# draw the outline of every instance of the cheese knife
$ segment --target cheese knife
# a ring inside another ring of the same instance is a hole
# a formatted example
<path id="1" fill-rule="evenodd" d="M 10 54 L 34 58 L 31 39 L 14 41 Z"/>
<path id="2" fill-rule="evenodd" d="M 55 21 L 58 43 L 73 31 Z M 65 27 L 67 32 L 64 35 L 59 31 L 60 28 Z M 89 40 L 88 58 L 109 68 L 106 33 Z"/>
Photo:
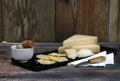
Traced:
<path id="1" fill-rule="evenodd" d="M 92 64 L 101 63 L 106 61 L 106 57 L 104 56 L 100 56 L 90 59 L 87 61 L 77 64 L 76 66 L 83 66 L 88 64 Z"/>

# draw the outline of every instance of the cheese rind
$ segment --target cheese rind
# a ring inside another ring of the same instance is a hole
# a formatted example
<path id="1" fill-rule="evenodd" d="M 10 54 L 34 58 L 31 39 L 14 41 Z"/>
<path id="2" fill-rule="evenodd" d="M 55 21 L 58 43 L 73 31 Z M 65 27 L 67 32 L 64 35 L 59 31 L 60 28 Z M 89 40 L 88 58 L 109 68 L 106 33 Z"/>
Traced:
<path id="1" fill-rule="evenodd" d="M 74 35 L 69 38 L 63 41 L 63 46 L 66 47 L 78 46 L 83 45 L 96 44 L 98 42 L 98 38 L 95 36 L 81 35 Z"/>

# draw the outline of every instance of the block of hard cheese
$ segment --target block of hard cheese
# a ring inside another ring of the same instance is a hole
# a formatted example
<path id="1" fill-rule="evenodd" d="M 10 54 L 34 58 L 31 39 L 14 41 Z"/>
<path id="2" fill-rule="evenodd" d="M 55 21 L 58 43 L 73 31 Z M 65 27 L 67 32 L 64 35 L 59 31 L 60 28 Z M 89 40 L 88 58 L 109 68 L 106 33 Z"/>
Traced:
<path id="1" fill-rule="evenodd" d="M 101 52 L 100 51 L 100 45 L 96 44 L 90 44 L 92 45 L 87 45 L 77 46 L 73 46 L 70 48 L 77 50 L 75 51 L 79 51 L 83 49 L 88 49 L 95 53 Z"/>
<path id="2" fill-rule="evenodd" d="M 98 42 L 98 38 L 95 36 L 81 35 L 74 35 L 69 38 L 63 41 L 63 46 L 66 47 L 78 46 L 83 45 L 94 44 Z"/>
<path id="3" fill-rule="evenodd" d="M 61 53 L 65 53 L 65 51 L 63 50 L 68 49 L 75 49 L 77 52 L 83 49 L 88 49 L 95 53 L 101 52 L 100 51 L 100 45 L 96 44 L 92 44 L 90 45 L 86 45 L 78 46 L 74 46 L 67 48 L 62 46 L 58 48 L 58 52 Z"/>

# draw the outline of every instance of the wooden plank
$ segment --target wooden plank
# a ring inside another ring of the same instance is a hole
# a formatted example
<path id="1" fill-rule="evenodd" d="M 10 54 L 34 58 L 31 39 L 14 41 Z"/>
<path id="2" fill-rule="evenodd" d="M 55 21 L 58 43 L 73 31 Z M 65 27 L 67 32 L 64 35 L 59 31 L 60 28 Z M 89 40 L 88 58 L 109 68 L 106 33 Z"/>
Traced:
<path id="1" fill-rule="evenodd" d="M 75 24 L 76 26 L 76 18 L 77 4 L 77 0 L 56 0 L 56 40 L 57 42 L 65 40 L 67 38 L 75 33 L 76 29 L 74 28 L 76 28 Z"/>
<path id="2" fill-rule="evenodd" d="M 119 1 L 119 5 L 118 10 L 119 10 L 118 14 L 119 16 L 118 23 L 119 35 L 118 34 L 119 38 L 119 43 L 120 41 L 120 0 Z"/>
<path id="3" fill-rule="evenodd" d="M 116 65 L 106 65 L 106 67 L 77 67 L 79 68 L 65 66 L 57 68 L 52 68 L 48 70 L 33 72 L 35 71 L 31 71 L 15 65 L 11 63 L 11 54 L 9 53 L 10 54 L 5 54 L 5 55 L 1 53 L 1 50 L 0 52 L 0 80 L 3 81 L 39 81 L 37 80 L 46 81 L 72 81 L 70 80 L 75 81 L 119 81 L 120 79 L 119 74 L 120 76 L 120 64 L 119 66 L 120 61 L 120 57 L 117 57 L 119 55 L 115 56 L 115 64 Z M 105 43 L 103 44 L 108 44 L 108 46 L 112 46 L 112 44 L 114 48 L 115 47 L 117 46 L 113 44 L 115 43 Z M 50 44 L 50 45 L 52 45 L 52 47 L 56 45 L 57 44 L 53 44 L 53 45 L 49 43 L 49 44 L 47 43 L 46 42 L 46 47 Z M 45 44 L 38 44 L 42 46 L 41 47 L 45 46 Z M 109 70 L 113 68 L 110 67 L 115 67 L 114 69 L 116 70 Z M 120 49 L 120 47 L 119 43 L 116 45 L 119 45 L 118 49 Z M 3 48 L 6 50 L 7 45 L 6 47 L 4 47 L 6 46 L 2 47 Z M 118 54 L 120 54 L 120 51 L 118 51 Z M 105 69 L 103 70 L 99 69 L 101 68 Z M 45 47 L 44 49 L 46 49 Z M 41 50 L 40 48 L 39 50 Z M 116 56 L 117 58 L 116 60 Z M 117 65 L 118 63 L 118 67 Z M 1 45 L 0 47 L 1 48 Z M 89 70 L 86 70 L 87 69 Z"/>
<path id="4" fill-rule="evenodd" d="M 0 0 L 0 41 L 2 41 L 2 18 L 3 20 L 2 15 L 2 0 Z"/>
<path id="5" fill-rule="evenodd" d="M 78 16 L 77 26 L 77 30 L 76 30 L 78 34 L 85 34 L 94 35 L 98 36 L 100 42 L 101 41 L 108 41 L 108 1 L 110 0 L 78 0 L 78 14 L 77 18 Z"/>
<path id="6" fill-rule="evenodd" d="M 11 56 L 9 55 L 0 55 L 0 67 L 1 65 L 0 72 L 0 80 L 3 81 L 22 81 L 20 80 L 25 81 L 39 81 L 37 80 L 46 81 L 72 81 L 70 80 L 75 81 L 91 81 L 89 80 L 94 81 L 119 81 L 120 77 L 119 78 L 120 72 L 119 68 L 118 70 L 97 70 L 93 68 L 95 68 L 97 67 L 90 67 L 90 68 L 92 69 L 94 70 L 82 70 L 80 69 L 85 69 L 89 67 L 84 67 L 77 68 L 65 66 L 63 67 L 56 68 L 43 71 L 38 71 L 36 72 L 30 71 L 26 69 L 24 69 L 11 63 L 10 58 L 11 60 Z M 105 68 L 107 67 L 102 67 L 101 68 Z M 100 68 L 100 67 L 99 67 L 96 68 Z"/>
<path id="7" fill-rule="evenodd" d="M 34 53 L 38 53 L 43 52 L 56 50 L 58 47 L 62 46 L 62 43 L 35 43 L 35 46 Z M 120 52 L 120 43 L 118 42 L 114 43 L 116 42 L 99 42 L 100 45 L 106 47 L 115 49 L 119 52 Z M 11 49 L 9 48 L 13 45 L 15 44 L 1 44 L 0 42 L 0 53 L 3 54 L 10 54 Z M 117 54 L 119 54 L 120 56 L 120 53 Z"/>
<path id="8" fill-rule="evenodd" d="M 55 39 L 55 10 L 55 1 L 53 0 L 3 0 L 3 10 L 4 22 L 3 24 L 4 28 L 4 40 L 9 41 L 21 41 L 27 39 L 31 39 L 36 41 L 37 42 L 53 42 Z"/>
<path id="9" fill-rule="evenodd" d="M 119 36 L 118 31 L 119 33 L 118 24 L 118 4 L 119 0 L 110 0 L 110 4 L 108 5 L 110 5 L 109 12 L 109 42 L 118 42 L 119 39 L 118 34 Z"/>
<path id="10" fill-rule="evenodd" d="M 62 41 L 73 34 L 82 34 L 97 35 L 99 37 L 99 41 L 108 41 L 108 30 L 109 32 L 108 27 L 108 8 L 109 0 L 57 0 L 56 3 L 56 40 L 58 41 Z"/>

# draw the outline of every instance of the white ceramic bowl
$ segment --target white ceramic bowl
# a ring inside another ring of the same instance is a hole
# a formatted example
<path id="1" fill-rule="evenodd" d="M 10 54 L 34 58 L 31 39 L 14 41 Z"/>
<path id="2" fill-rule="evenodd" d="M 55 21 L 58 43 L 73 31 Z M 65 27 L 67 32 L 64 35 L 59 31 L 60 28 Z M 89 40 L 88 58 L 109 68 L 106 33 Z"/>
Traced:
<path id="1" fill-rule="evenodd" d="M 11 54 L 13 59 L 14 57 L 14 59 L 19 61 L 23 63 L 24 62 L 26 62 L 32 58 L 33 56 L 34 49 L 32 48 L 23 48 L 22 45 L 15 45 L 11 46 Z"/>

